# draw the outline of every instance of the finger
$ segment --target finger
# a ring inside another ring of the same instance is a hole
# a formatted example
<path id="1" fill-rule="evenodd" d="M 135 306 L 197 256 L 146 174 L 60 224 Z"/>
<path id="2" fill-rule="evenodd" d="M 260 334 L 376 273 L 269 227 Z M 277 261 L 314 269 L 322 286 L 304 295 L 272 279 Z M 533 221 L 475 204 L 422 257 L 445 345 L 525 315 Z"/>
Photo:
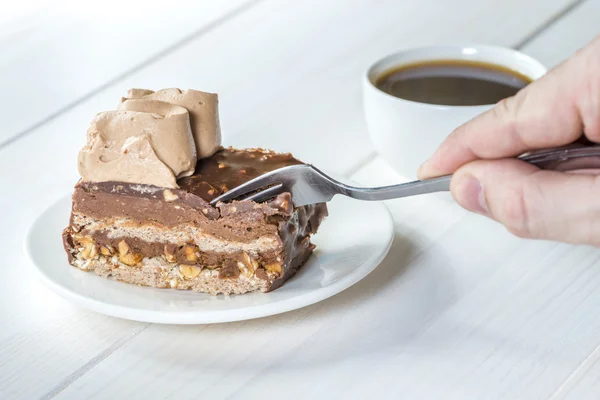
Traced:
<path id="1" fill-rule="evenodd" d="M 488 111 L 462 125 L 452 132 L 428 161 L 424 163 L 419 171 L 419 177 L 424 178 L 451 173 L 464 164 L 479 158 L 488 159 L 511 157 L 532 149 L 559 146 L 572 142 L 578 138 L 582 131 L 582 125 L 577 110 L 572 103 L 565 99 L 565 89 L 561 70 L 557 70 L 522 90 L 515 96 L 504 100 Z"/>
<path id="2" fill-rule="evenodd" d="M 465 165 L 454 174 L 451 185 L 451 192 L 459 204 L 467 209 L 490 217 L 506 226 L 509 231 L 520 237 L 556 240 L 571 243 L 582 243 L 600 245 L 600 176 L 585 174 L 571 174 L 542 170 L 519 160 L 506 159 L 504 160 L 478 160 Z"/>
<path id="3" fill-rule="evenodd" d="M 418 172 L 421 179 L 453 173 L 459 166 L 476 159 L 490 159 L 510 157 L 518 155 L 529 150 L 558 146 L 574 142 L 584 131 L 591 140 L 600 140 L 600 74 L 593 65 L 600 60 L 600 40 L 596 40 L 590 47 L 538 80 L 527 86 L 513 97 L 503 100 L 490 110 L 457 128 L 442 144 L 429 160 L 424 163 Z"/>

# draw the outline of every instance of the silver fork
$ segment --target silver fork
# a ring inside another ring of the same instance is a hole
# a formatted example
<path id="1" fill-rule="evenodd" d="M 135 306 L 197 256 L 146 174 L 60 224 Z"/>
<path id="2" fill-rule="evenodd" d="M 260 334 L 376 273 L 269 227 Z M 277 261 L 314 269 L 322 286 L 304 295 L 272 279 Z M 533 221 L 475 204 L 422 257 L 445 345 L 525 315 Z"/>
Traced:
<path id="1" fill-rule="evenodd" d="M 417 181 L 387 186 L 366 188 L 347 185 L 330 177 L 312 165 L 302 164 L 280 168 L 262 175 L 230 190 L 211 201 L 212 205 L 233 200 L 253 200 L 257 202 L 262 202 L 274 197 L 280 193 L 289 192 L 296 207 L 329 201 L 338 194 L 361 200 L 378 201 L 449 190 L 452 175 L 427 180 Z M 592 145 L 575 144 L 563 147 L 541 150 L 524 154 L 517 158 L 543 169 L 563 171 L 581 169 L 600 168 L 600 145 Z"/>

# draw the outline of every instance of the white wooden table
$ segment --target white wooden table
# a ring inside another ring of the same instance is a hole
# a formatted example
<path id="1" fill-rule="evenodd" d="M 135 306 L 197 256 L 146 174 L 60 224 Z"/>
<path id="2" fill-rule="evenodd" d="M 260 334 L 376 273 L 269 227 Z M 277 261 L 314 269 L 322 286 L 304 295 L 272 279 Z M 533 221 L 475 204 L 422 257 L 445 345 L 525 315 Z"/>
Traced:
<path id="1" fill-rule="evenodd" d="M 293 152 L 301 159 L 368 184 L 402 181 L 372 150 L 362 117 L 360 83 L 362 71 L 378 56 L 406 47 L 453 42 L 482 42 L 519 48 L 552 67 L 599 33 L 600 0 L 257 0 L 181 1 L 171 8 L 150 0 L 136 7 L 129 2 L 112 0 L 90 9 L 89 2 L 58 2 L 41 8 L 25 8 L 13 16 L 0 6 L 0 285 L 0 399 L 155 399 L 348 398 L 459 399 L 600 399 L 600 249 L 516 239 L 496 224 L 461 210 L 446 194 L 387 202 L 395 218 L 396 238 L 389 256 L 370 276 L 352 288 L 324 302 L 286 314 L 252 321 L 206 326 L 162 326 L 115 319 L 83 310 L 56 296 L 35 279 L 21 249 L 24 234 L 34 218 L 51 203 L 70 191 L 77 178 L 75 160 L 89 122 L 96 112 L 111 108 L 128 87 L 189 87 L 220 93 L 224 143 L 241 147 L 257 145 Z"/>

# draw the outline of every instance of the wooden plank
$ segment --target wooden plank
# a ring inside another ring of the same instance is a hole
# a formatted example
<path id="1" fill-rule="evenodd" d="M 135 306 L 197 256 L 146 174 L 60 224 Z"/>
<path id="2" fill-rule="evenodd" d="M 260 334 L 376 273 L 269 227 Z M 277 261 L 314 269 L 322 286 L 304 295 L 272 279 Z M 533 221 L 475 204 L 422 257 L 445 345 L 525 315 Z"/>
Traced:
<path id="1" fill-rule="evenodd" d="M 25 9 L 15 18 L 6 21 L 6 12 L 0 27 L 0 50 L 2 57 L 0 64 L 0 88 L 4 94 L 0 99 L 0 115 L 3 121 L 3 127 L 0 131 L 0 144 L 20 133 L 28 130 L 72 104 L 76 103 L 113 80 L 147 63 L 174 45 L 198 35 L 225 16 L 238 10 L 246 4 L 252 4 L 254 0 L 234 0 L 212 1 L 178 0 L 165 5 L 163 1 L 149 0 L 85 2 L 63 0 L 29 12 Z"/>
<path id="2" fill-rule="evenodd" d="M 597 21 L 600 15 L 600 0 L 588 0 L 577 6 L 570 12 L 523 47 L 523 51 L 535 57 L 549 67 L 553 67 L 564 60 L 586 44 L 599 34 L 598 25 Z"/>

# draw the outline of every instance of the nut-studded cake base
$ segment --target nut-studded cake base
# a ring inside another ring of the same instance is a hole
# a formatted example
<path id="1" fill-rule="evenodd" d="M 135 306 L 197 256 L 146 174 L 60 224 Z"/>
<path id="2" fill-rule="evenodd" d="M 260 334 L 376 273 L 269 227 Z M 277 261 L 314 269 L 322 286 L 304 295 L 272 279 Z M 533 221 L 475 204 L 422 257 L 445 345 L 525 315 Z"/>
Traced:
<path id="1" fill-rule="evenodd" d="M 79 257 L 73 260 L 73 264 L 82 270 L 95 273 L 101 276 L 132 284 L 160 288 L 168 288 L 188 290 L 207 293 L 214 295 L 221 293 L 230 294 L 242 294 L 255 291 L 266 292 L 271 289 L 273 281 L 277 280 L 280 274 L 279 272 L 272 272 L 252 266 L 248 268 L 239 263 L 240 274 L 235 277 L 223 278 L 219 270 L 192 265 L 179 264 L 166 262 L 160 257 L 143 258 L 138 264 L 132 266 L 122 263 L 118 256 L 105 256 L 101 255 L 90 260 Z M 298 257 L 294 262 L 296 269 L 306 261 Z M 311 253 L 307 253 L 304 258 L 308 258 Z"/>
<path id="2" fill-rule="evenodd" d="M 285 193 L 267 203 L 239 202 L 210 206 L 209 202 L 221 193 L 267 171 L 299 162 L 290 156 L 259 150 L 244 151 L 227 149 L 199 162 L 194 175 L 178 181 L 179 190 L 119 182 L 81 182 L 77 184 L 73 198 L 73 207 L 70 224 L 63 233 L 64 244 L 71 264 L 79 269 L 128 283 L 161 288 L 186 289 L 213 294 L 239 294 L 256 291 L 264 292 L 275 289 L 295 273 L 310 256 L 314 248 L 309 236 L 316 231 L 327 212 L 325 204 L 320 204 L 294 208 L 289 194 Z"/>

